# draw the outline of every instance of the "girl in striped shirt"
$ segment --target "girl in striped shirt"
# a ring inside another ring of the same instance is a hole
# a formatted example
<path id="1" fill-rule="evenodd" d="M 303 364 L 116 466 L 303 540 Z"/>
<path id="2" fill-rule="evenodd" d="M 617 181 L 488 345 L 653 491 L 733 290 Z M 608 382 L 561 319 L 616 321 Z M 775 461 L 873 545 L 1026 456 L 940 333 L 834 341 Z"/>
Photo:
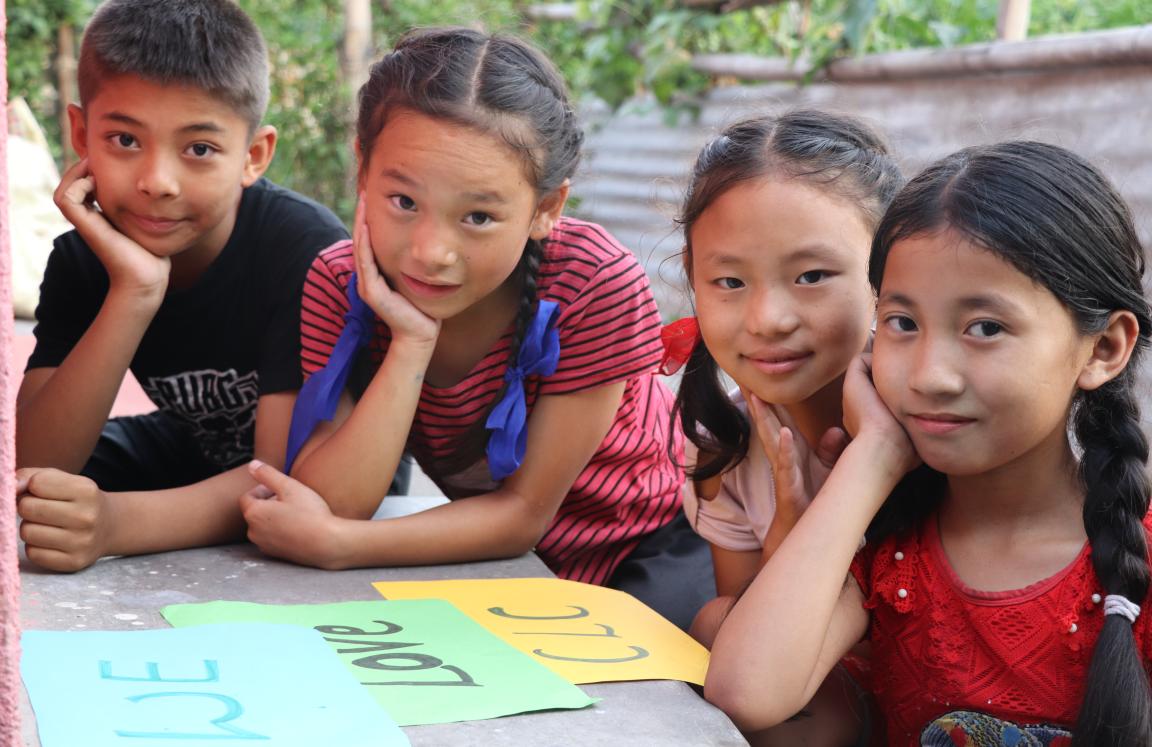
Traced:
<path id="1" fill-rule="evenodd" d="M 361 190 L 353 239 L 323 251 L 306 279 L 302 313 L 303 368 L 310 378 L 299 396 L 287 459 L 296 483 L 259 464 L 253 473 L 269 487 L 242 499 L 251 539 L 270 555 L 324 568 L 445 563 L 514 556 L 534 548 L 557 576 L 626 589 L 684 627 L 712 589 L 707 548 L 680 517 L 681 478 L 668 450 L 672 396 L 654 375 L 661 356 L 660 321 L 643 269 L 601 226 L 561 217 L 583 138 L 559 73 L 539 52 L 517 39 L 464 29 L 436 29 L 410 34 L 376 65 L 361 91 L 357 138 Z M 411 516 L 370 522 L 406 448 L 452 502 Z"/>

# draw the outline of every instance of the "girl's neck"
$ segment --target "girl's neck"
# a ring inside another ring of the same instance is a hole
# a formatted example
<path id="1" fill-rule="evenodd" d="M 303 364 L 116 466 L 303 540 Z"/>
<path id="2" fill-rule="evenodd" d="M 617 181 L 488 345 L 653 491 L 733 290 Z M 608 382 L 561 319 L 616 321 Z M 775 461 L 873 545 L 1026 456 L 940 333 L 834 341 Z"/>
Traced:
<path id="1" fill-rule="evenodd" d="M 514 274 L 494 291 L 453 317 L 443 320 L 435 349 L 427 371 L 426 378 L 429 384 L 439 387 L 453 386 L 465 378 L 488 353 L 515 320 L 519 307 L 519 297 L 521 290 L 518 274 Z"/>
<path id="2" fill-rule="evenodd" d="M 806 399 L 798 403 L 783 406 L 795 423 L 806 443 L 814 449 L 825 433 L 831 428 L 842 427 L 843 419 L 842 405 L 843 397 L 843 376 L 840 376 Z"/>
<path id="3" fill-rule="evenodd" d="M 1083 491 L 1077 473 L 1077 463 L 1065 433 L 1061 431 L 1031 451 L 996 469 L 976 475 L 948 475 L 947 496 L 940 509 L 941 528 L 950 527 L 962 530 L 968 527 L 1001 528 L 1011 532 L 1013 527 L 1046 524 L 1068 525 L 1076 531 L 1082 531 Z"/>
<path id="4" fill-rule="evenodd" d="M 1075 472 L 1076 464 L 1066 437 L 1061 431 L 1059 440 L 1054 439 L 997 470 L 975 476 L 949 476 L 947 494 L 936 517 L 942 549 L 956 577 L 969 588 L 992 592 L 1019 590 L 1052 576 L 1068 566 L 1082 551 L 1086 538 L 1082 517 L 1083 495 Z"/>

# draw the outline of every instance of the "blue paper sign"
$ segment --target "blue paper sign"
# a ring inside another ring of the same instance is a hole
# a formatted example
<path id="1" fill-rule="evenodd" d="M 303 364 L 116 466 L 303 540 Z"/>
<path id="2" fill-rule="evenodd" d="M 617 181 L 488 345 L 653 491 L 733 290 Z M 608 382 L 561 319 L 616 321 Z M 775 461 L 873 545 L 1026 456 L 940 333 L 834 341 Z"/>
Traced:
<path id="1" fill-rule="evenodd" d="M 64 632 L 24 631 L 21 671 L 36 718 L 42 747 L 175 746 L 268 745 L 278 747 L 314 747 L 321 744 L 354 747 L 409 745 L 406 735 L 348 672 L 318 632 L 290 625 L 222 624 L 180 629 Z"/>

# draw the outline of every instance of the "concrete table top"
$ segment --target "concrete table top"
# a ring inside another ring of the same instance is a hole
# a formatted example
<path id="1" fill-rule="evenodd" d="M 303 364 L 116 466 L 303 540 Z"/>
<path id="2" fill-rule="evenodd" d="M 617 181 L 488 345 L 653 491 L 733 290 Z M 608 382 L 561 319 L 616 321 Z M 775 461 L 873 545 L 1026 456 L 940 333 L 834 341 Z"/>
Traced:
<path id="1" fill-rule="evenodd" d="M 105 560 L 80 573 L 65 575 L 44 572 L 22 560 L 22 629 L 77 630 L 117 630 L 168 627 L 158 611 L 166 605 L 226 599 L 279 604 L 296 604 L 378 599 L 371 581 L 535 577 L 552 575 L 536 556 L 529 554 L 514 559 L 451 565 L 330 572 L 292 565 L 268 558 L 250 544 L 234 545 Z M 673 681 L 643 681 L 580 686 L 600 702 L 584 710 L 544 712 L 487 720 L 404 728 L 413 746 L 442 745 L 528 746 L 533 745 L 649 745 L 662 747 L 747 744 L 727 717 L 694 693 L 688 685 Z M 25 696 L 22 704 L 23 746 L 39 747 L 34 718 Z"/>

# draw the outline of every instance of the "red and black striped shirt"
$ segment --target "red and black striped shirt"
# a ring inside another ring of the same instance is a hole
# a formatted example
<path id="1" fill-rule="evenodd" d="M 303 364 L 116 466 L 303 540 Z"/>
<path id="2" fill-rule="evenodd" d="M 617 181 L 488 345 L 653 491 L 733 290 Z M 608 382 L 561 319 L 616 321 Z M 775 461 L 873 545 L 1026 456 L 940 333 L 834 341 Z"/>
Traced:
<path id="1" fill-rule="evenodd" d="M 562 395 L 625 380 L 624 394 L 609 433 L 572 486 L 535 550 L 559 577 L 592 583 L 603 583 L 643 537 L 670 522 L 680 509 L 682 474 L 668 457 L 668 441 L 675 437 L 677 453 L 683 441 L 677 430 L 670 432 L 672 395 L 653 373 L 661 357 L 660 318 L 645 274 L 633 255 L 597 224 L 567 218 L 560 220 L 546 242 L 538 277 L 538 298 L 557 302 L 561 352 L 557 372 L 525 387 L 530 412 L 539 395 Z M 409 445 L 430 477 L 450 496 L 495 489 L 484 462 L 456 475 L 436 474 L 435 463 L 450 454 L 460 436 L 485 413 L 503 383 L 513 331 L 511 327 L 463 380 L 447 388 L 425 384 L 409 436 Z M 345 290 L 355 267 L 351 244 L 345 240 L 324 251 L 313 264 L 304 287 L 302 318 L 302 366 L 306 376 L 324 366 L 341 330 L 348 303 Z M 391 340 L 388 328 L 379 322 L 369 351 L 375 368 L 381 362 Z"/>

